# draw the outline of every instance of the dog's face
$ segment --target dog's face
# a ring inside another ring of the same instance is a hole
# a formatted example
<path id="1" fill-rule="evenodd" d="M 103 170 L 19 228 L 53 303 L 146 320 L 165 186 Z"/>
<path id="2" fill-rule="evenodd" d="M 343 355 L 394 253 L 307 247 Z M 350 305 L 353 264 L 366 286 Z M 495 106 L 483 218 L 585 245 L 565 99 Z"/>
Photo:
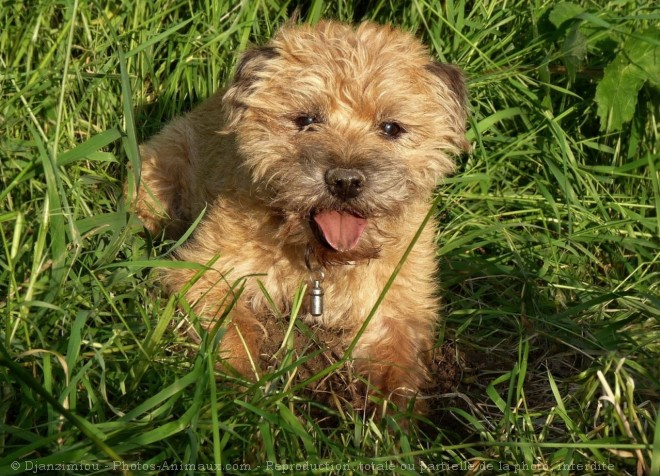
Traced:
<path id="1" fill-rule="evenodd" d="M 451 155 L 465 149 L 466 91 L 461 73 L 452 66 L 433 63 L 419 41 L 409 34 L 384 26 L 366 23 L 356 28 L 332 22 L 325 22 L 316 26 L 284 27 L 267 46 L 249 51 L 242 57 L 234 81 L 225 96 L 228 118 L 228 130 L 236 134 L 237 147 L 250 176 L 252 192 L 285 219 L 286 239 L 292 243 L 314 243 L 327 260 L 343 261 L 374 256 L 382 245 L 385 232 L 379 225 L 381 218 L 397 216 L 405 212 L 405 205 L 429 196 L 438 180 L 452 169 Z"/>

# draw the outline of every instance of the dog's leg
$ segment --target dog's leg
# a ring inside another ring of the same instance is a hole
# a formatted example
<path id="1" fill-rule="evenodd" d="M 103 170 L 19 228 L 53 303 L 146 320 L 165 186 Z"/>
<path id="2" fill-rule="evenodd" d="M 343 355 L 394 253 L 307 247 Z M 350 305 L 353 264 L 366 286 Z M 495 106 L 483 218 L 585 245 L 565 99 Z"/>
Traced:
<path id="1" fill-rule="evenodd" d="M 378 328 L 367 332 L 363 335 L 354 352 L 355 363 L 357 370 L 367 381 L 370 388 L 369 392 L 373 392 L 395 404 L 400 410 L 404 411 L 408 403 L 428 382 L 428 362 L 433 342 L 431 341 L 432 329 L 427 325 L 424 332 L 406 319 L 380 317 Z M 419 400 L 415 404 L 414 410 L 419 413 L 423 413 L 423 406 Z"/>
<path id="2" fill-rule="evenodd" d="M 426 232 L 424 240 L 413 251 L 399 275 L 387 293 L 377 313 L 367 327 L 353 351 L 354 362 L 358 371 L 379 394 L 403 410 L 412 398 L 429 384 L 428 367 L 431 359 L 439 307 L 434 276 L 434 261 L 424 258 L 433 252 L 431 229 Z M 425 412 L 421 400 L 416 400 L 414 411 L 421 413 Z"/>
<path id="3" fill-rule="evenodd" d="M 264 329 L 253 315 L 241 305 L 237 305 L 228 315 L 228 323 L 220 345 L 219 354 L 219 363 L 227 370 L 236 372 L 242 376 L 250 379 L 259 380 L 259 354 L 260 344 L 265 335 Z M 212 325 L 211 321 L 204 324 L 208 327 Z"/>
<path id="4" fill-rule="evenodd" d="M 199 188 L 196 182 L 196 151 L 194 147 L 194 133 L 187 117 L 183 117 L 166 126 L 162 132 L 140 147 L 141 162 L 141 178 L 136 196 L 130 197 L 132 208 L 146 227 L 154 235 L 165 229 L 168 236 L 175 237 L 181 234 L 195 217 L 191 216 L 194 212 L 195 197 Z"/>
<path id="5" fill-rule="evenodd" d="M 222 318 L 220 325 L 224 328 L 219 348 L 219 364 L 229 370 L 251 379 L 255 378 L 259 369 L 259 350 L 265 335 L 265 329 L 261 326 L 249 304 L 245 293 L 237 295 L 237 287 L 226 276 L 212 266 L 202 276 L 196 277 L 197 270 L 186 268 L 167 268 L 160 271 L 161 281 L 170 294 L 185 291 L 185 298 L 199 318 L 203 327 L 211 331 Z M 205 263 L 211 262 L 214 256 L 210 250 L 192 246 L 180 250 L 178 257 L 185 261 Z M 194 280 L 194 284 L 187 286 Z"/>

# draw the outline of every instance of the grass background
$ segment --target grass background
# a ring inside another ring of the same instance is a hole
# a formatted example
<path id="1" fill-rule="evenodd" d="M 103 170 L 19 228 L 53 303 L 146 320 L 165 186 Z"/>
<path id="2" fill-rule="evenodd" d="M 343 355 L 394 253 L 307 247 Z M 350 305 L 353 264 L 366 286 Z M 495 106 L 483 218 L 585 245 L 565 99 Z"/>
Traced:
<path id="1" fill-rule="evenodd" d="M 99 465 L 61 470 L 61 474 L 105 473 L 113 468 L 136 474 L 193 473 L 246 473 L 279 473 L 270 463 L 317 465 L 289 469 L 289 473 L 347 474 L 435 474 L 454 465 L 453 473 L 490 474 L 656 474 L 660 471 L 660 428 L 656 425 L 660 398 L 659 209 L 658 92 L 648 81 L 632 106 L 632 120 L 618 127 L 602 128 L 595 96 L 604 71 L 631 36 L 657 48 L 658 36 L 643 34 L 660 19 L 653 2 L 613 0 L 558 7 L 557 2 L 509 0 L 378 2 L 196 1 L 110 2 L 62 1 L 0 2 L 0 421 L 0 474 L 35 470 L 37 464 L 73 463 Z M 438 242 L 445 315 L 437 345 L 450 344 L 462 369 L 461 379 L 451 393 L 436 397 L 441 408 L 436 418 L 404 433 L 391 418 L 382 422 L 308 402 L 287 379 L 296 363 L 243 392 L 215 383 L 212 355 L 219 335 L 204 338 L 200 351 L 172 328 L 182 321 L 175 299 L 161 295 L 149 271 L 162 263 L 176 243 L 151 241 L 125 210 L 120 195 L 128 164 L 138 162 L 137 144 L 174 116 L 188 110 L 227 82 L 239 52 L 252 43 L 263 43 L 299 5 L 303 22 L 330 18 L 391 22 L 419 35 L 438 59 L 460 64 L 470 77 L 472 114 L 469 135 L 475 151 L 459 160 L 459 172 L 438 188 L 441 225 Z M 174 464 L 206 465 L 177 470 Z M 150 466 L 168 462 L 169 470 Z"/>

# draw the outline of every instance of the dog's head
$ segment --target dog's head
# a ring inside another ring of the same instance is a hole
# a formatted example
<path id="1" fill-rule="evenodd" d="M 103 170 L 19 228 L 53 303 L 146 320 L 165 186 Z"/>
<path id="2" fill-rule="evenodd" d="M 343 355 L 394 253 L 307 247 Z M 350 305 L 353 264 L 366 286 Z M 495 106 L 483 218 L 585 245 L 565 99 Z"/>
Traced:
<path id="1" fill-rule="evenodd" d="M 388 26 L 364 23 L 356 27 L 334 22 L 323 22 L 315 26 L 286 26 L 265 46 L 247 51 L 239 63 L 234 80 L 223 97 L 227 113 L 227 129 L 235 134 L 238 150 L 250 174 L 254 193 L 274 210 L 287 218 L 290 242 L 309 241 L 321 246 L 328 259 L 344 261 L 373 255 L 381 245 L 379 220 L 403 214 L 408 203 L 429 197 L 438 180 L 453 169 L 451 156 L 468 148 L 465 138 L 466 108 L 466 89 L 462 73 L 454 66 L 433 62 L 422 44 L 411 35 Z"/>

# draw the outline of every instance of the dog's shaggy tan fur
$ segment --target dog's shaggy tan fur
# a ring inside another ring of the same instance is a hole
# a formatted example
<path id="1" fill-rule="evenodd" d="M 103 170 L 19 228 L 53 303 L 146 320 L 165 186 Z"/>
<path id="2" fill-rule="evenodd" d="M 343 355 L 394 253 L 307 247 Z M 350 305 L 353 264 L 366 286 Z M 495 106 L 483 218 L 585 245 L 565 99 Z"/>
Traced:
<path id="1" fill-rule="evenodd" d="M 466 92 L 462 74 L 454 67 L 433 62 L 423 45 L 409 33 L 367 22 L 356 27 L 329 21 L 312 26 L 284 26 L 266 46 L 251 49 L 242 56 L 234 80 L 226 91 L 218 93 L 189 114 L 172 122 L 141 148 L 142 161 L 141 184 L 133 207 L 150 232 L 179 236 L 208 204 L 207 214 L 188 243 L 178 254 L 177 259 L 205 264 L 220 256 L 185 296 L 210 327 L 228 304 L 229 285 L 244 276 L 258 274 L 276 305 L 286 310 L 295 291 L 311 277 L 304 258 L 308 248 L 313 266 L 321 266 L 324 272 L 325 311 L 321 316 L 308 318 L 330 328 L 340 329 L 347 342 L 353 339 L 428 211 L 430 198 L 438 180 L 453 169 L 451 156 L 465 150 Z M 387 397 L 409 395 L 418 391 L 427 380 L 426 356 L 433 346 L 439 304 L 436 295 L 434 225 L 429 225 L 421 237 L 354 350 L 354 367 Z M 229 314 L 228 329 L 220 346 L 225 361 L 244 374 L 250 375 L 264 335 L 258 320 L 270 311 L 256 278 L 249 278 L 238 302 Z M 162 277 L 169 292 L 180 291 L 196 272 L 189 269 L 167 269 Z"/>

